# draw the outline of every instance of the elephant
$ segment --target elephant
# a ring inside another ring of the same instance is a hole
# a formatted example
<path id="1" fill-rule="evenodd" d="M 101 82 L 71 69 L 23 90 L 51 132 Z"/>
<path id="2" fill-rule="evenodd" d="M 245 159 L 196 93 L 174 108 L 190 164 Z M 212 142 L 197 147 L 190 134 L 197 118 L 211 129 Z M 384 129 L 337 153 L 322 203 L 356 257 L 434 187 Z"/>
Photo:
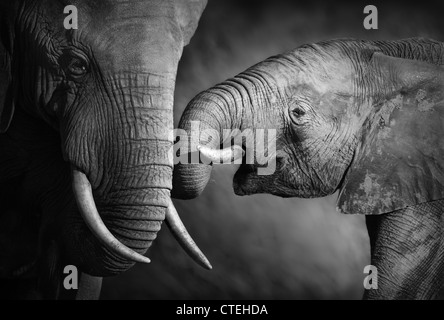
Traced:
<path id="1" fill-rule="evenodd" d="M 206 0 L 84 1 L 17 0 L 0 3 L 0 248 L 0 278 L 1 296 L 7 298 L 51 299 L 98 299 L 103 277 L 116 275 L 132 267 L 136 262 L 149 263 L 149 258 L 143 255 L 153 243 L 164 219 L 178 241 L 197 262 L 210 270 L 211 265 L 189 235 L 179 217 L 170 197 L 173 169 L 171 153 L 173 144 L 173 96 L 177 70 L 184 46 L 188 44 L 198 25 L 199 19 L 206 5 Z M 79 273 L 78 291 L 64 285 L 67 275 L 64 271 L 66 266 L 74 266 Z M 65 9 L 68 5 L 76 7 L 78 16 L 78 27 L 66 28 L 64 21 L 67 17 Z"/>
<path id="2" fill-rule="evenodd" d="M 265 193 L 281 197 L 316 198 L 338 193 L 337 208 L 341 213 L 365 215 L 371 250 L 371 265 L 375 267 L 377 279 L 364 293 L 364 299 L 431 299 L 435 297 L 444 281 L 444 147 L 442 140 L 444 124 L 444 43 L 426 38 L 413 38 L 385 41 L 346 39 L 323 40 L 317 43 L 303 45 L 285 53 L 274 56 L 256 64 L 236 76 L 200 93 L 191 100 L 181 117 L 177 134 L 177 164 L 174 168 L 172 197 L 189 200 L 200 195 L 209 181 L 213 163 L 240 163 L 233 179 L 234 193 L 241 196 Z M 266 144 L 265 136 L 258 134 L 261 129 L 274 137 L 272 143 Z M 258 140 L 267 152 L 262 155 L 254 150 Z M 264 154 L 268 154 L 268 161 L 264 163 Z M 259 172 L 267 168 L 271 169 L 267 173 Z"/>

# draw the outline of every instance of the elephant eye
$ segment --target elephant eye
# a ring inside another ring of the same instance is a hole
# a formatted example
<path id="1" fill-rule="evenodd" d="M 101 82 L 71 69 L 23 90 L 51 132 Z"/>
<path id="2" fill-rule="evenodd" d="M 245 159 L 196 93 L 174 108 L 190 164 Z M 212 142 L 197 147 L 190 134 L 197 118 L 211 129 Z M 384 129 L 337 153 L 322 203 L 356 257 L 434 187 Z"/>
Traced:
<path id="1" fill-rule="evenodd" d="M 297 106 L 299 107 L 295 107 L 292 111 L 292 113 L 295 117 L 299 118 L 303 116 L 304 114 L 305 116 L 305 112 L 301 107 Z"/>
<path id="2" fill-rule="evenodd" d="M 298 126 L 303 125 L 309 122 L 309 115 L 311 108 L 311 103 L 309 97 L 297 95 L 289 99 L 288 110 L 288 114 L 293 124 Z"/>
<path id="3" fill-rule="evenodd" d="M 77 79 L 85 75 L 88 71 L 88 64 L 86 60 L 80 57 L 76 56 L 67 55 L 62 58 L 62 66 L 65 71 L 66 74 L 71 77 L 75 79 Z"/>
<path id="4" fill-rule="evenodd" d="M 73 58 L 69 64 L 68 66 L 68 70 L 71 75 L 76 76 L 81 76 L 87 73 L 87 66 L 86 62 L 78 58 Z"/>
<path id="5" fill-rule="evenodd" d="M 306 112 L 302 107 L 298 105 L 299 106 L 294 106 L 290 111 L 290 117 L 293 123 L 297 125 L 301 125 L 306 122 L 305 116 Z"/>

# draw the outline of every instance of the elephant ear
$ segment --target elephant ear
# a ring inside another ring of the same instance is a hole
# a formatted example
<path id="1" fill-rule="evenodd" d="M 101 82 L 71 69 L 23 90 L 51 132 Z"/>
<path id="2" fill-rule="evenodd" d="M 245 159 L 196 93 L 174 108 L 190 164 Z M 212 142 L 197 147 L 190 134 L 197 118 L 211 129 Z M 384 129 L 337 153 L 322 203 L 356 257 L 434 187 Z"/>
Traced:
<path id="1" fill-rule="evenodd" d="M 0 133 L 6 132 L 12 120 L 15 108 L 14 101 L 14 87 L 12 79 L 11 65 L 12 61 L 12 52 L 13 46 L 12 41 L 13 37 L 6 25 L 7 23 L 4 16 L 0 16 L 0 36 L 1 34 L 0 43 Z"/>
<path id="2" fill-rule="evenodd" d="M 361 139 L 352 162 L 341 186 L 338 201 L 338 209 L 345 213 L 374 214 L 372 215 L 387 213 L 418 204 L 444 198 L 444 67 L 418 61 L 392 57 L 376 52 L 372 57 L 372 65 L 380 70 L 378 74 L 378 88 L 382 88 L 377 102 L 372 103 L 369 110 L 360 112 L 369 114 L 363 126 Z"/>

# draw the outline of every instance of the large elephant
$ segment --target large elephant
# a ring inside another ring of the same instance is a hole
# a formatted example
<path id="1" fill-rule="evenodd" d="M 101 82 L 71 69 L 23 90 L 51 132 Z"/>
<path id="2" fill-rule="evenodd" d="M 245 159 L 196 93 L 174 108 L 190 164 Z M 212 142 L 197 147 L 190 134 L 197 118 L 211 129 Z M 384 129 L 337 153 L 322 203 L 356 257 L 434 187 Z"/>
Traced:
<path id="1" fill-rule="evenodd" d="M 16 290 L 19 297 L 38 298 L 72 298 L 75 292 L 63 290 L 64 267 L 73 264 L 81 273 L 78 298 L 96 298 L 100 291 L 101 277 L 117 274 L 129 268 L 136 262 L 150 262 L 144 255 L 155 238 L 165 217 L 176 238 L 195 259 L 207 268 L 212 268 L 187 233 L 170 199 L 173 168 L 172 158 L 173 98 L 177 67 L 184 46 L 190 41 L 207 0 L 85 1 L 17 0 L 0 3 L 0 68 L 0 272 L 2 296 L 13 297 Z M 74 4 L 78 14 L 78 29 L 65 29 L 65 8 Z"/>
<path id="2" fill-rule="evenodd" d="M 236 159 L 242 152 L 235 153 L 242 148 L 246 151 L 241 165 L 234 177 L 233 187 L 237 195 L 268 193 L 283 197 L 322 197 L 339 190 L 338 209 L 345 213 L 366 214 L 371 246 L 371 261 L 378 271 L 378 289 L 365 290 L 364 298 L 433 298 L 439 290 L 444 281 L 444 213 L 444 147 L 442 140 L 444 125 L 444 67 L 444 44 L 433 40 L 423 39 L 407 39 L 396 41 L 369 41 L 342 39 L 305 45 L 287 53 L 272 57 L 250 68 L 237 76 L 199 94 L 188 105 L 180 121 L 179 146 L 181 163 L 174 168 L 173 196 L 184 199 L 194 198 L 202 192 L 211 176 L 211 161 Z M 269 163 L 265 165 L 258 152 L 250 152 L 258 143 L 249 144 L 238 137 L 248 138 L 247 130 L 252 130 L 253 142 L 265 138 L 257 134 L 260 129 L 276 129 L 275 150 L 268 148 Z M 220 148 L 233 140 L 239 145 L 229 148 Z M 268 167 L 273 169 L 266 174 L 258 172 Z M 227 130 L 237 130 L 235 134 L 226 134 Z M 192 155 L 183 157 L 184 149 Z"/>

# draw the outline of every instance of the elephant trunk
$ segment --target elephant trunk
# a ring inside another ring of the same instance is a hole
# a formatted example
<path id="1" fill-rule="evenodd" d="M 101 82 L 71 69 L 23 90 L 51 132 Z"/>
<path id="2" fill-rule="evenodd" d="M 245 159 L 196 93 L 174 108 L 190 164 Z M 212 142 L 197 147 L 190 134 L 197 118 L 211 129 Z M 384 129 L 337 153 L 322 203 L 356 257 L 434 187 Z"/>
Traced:
<path id="1" fill-rule="evenodd" d="M 172 160 L 172 113 L 174 80 L 149 74 L 143 83 L 157 82 L 158 87 L 140 86 L 136 88 L 125 86 L 128 76 L 114 83 L 108 90 L 114 93 L 115 101 L 110 99 L 107 114 L 99 114 L 65 127 L 78 129 L 82 134 L 67 133 L 65 146 L 78 146 L 79 149 L 68 149 L 68 156 L 73 166 L 73 186 L 78 208 L 82 216 L 75 215 L 71 218 L 75 220 L 70 226 L 75 226 L 66 237 L 70 243 L 68 247 L 79 251 L 69 255 L 75 259 L 74 263 L 90 274 L 103 276 L 117 274 L 129 268 L 136 262 L 150 262 L 143 255 L 151 245 L 161 227 L 166 216 L 176 237 L 195 260 L 207 268 L 212 267 L 189 236 L 179 218 L 171 201 L 170 195 L 173 165 Z M 141 79 L 131 79 L 131 83 L 140 83 Z M 69 139 L 80 139 L 74 143 Z M 77 121 L 74 115 L 70 121 Z"/>
<path id="2" fill-rule="evenodd" d="M 187 106 L 182 116 L 179 124 L 182 134 L 178 133 L 180 147 L 184 141 L 190 155 L 186 164 L 182 161 L 187 158 L 181 155 L 181 161 L 174 167 L 172 196 L 181 199 L 189 199 L 197 197 L 205 188 L 210 178 L 212 167 L 211 162 L 218 158 L 223 162 L 236 159 L 244 155 L 239 145 L 221 150 L 221 146 L 234 138 L 236 129 L 240 130 L 251 127 L 252 121 L 252 106 L 260 100 L 260 91 L 255 80 L 252 76 L 252 70 L 248 70 L 239 75 L 197 95 Z M 179 147 L 180 153 L 184 149 Z M 200 155 L 194 158 L 193 155 Z"/>

